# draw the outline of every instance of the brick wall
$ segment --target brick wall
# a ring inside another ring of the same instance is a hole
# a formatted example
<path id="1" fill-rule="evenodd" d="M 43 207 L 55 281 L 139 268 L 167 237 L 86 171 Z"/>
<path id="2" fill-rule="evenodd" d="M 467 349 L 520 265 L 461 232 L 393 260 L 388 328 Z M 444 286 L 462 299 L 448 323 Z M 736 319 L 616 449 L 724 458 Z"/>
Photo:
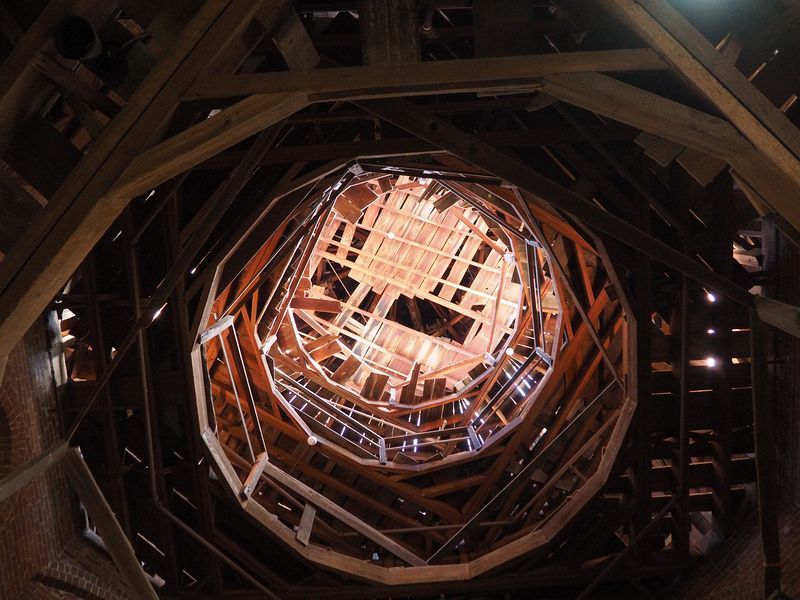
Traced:
<path id="1" fill-rule="evenodd" d="M 77 501 L 60 468 L 54 467 L 0 505 L 0 600 L 38 600 L 87 598 L 91 600 L 125 600 L 131 598 L 113 564 L 103 552 L 76 536 L 80 520 Z M 10 470 L 38 455 L 61 438 L 62 426 L 58 419 L 54 367 L 60 348 L 60 333 L 53 315 L 36 323 L 10 355 L 0 390 L 0 478 Z"/>
<path id="2" fill-rule="evenodd" d="M 62 552 L 38 573 L 34 577 L 25 590 L 24 598 L 32 600 L 42 600 L 76 598 L 85 598 L 91 600 L 124 600 L 133 599 L 129 591 L 120 581 L 120 577 L 115 568 L 106 555 L 86 541 L 79 539 L 74 539 L 66 545 Z"/>
<path id="3" fill-rule="evenodd" d="M 77 510 L 65 479 L 59 469 L 52 469 L 0 505 L 0 600 L 17 600 L 24 597 L 21 592 L 31 578 L 54 558 L 67 541 L 75 535 Z M 47 322 L 43 320 L 33 326 L 9 357 L 3 382 L 0 388 L 0 408 L 4 414 L 5 432 L 6 466 L 19 466 L 42 452 L 58 439 L 59 423 L 55 409 L 56 405 Z"/>
<path id="4" fill-rule="evenodd" d="M 4 410 L 0 406 L 0 480 L 11 471 L 11 433 L 8 418 Z"/>
<path id="5" fill-rule="evenodd" d="M 764 598 L 763 561 L 758 524 L 755 519 L 751 519 L 749 527 L 745 527 L 720 547 L 695 570 L 671 597 L 680 600 L 759 600 Z M 800 598 L 800 508 L 792 505 L 783 510 L 780 519 L 782 577 L 783 591 L 792 598 Z"/>

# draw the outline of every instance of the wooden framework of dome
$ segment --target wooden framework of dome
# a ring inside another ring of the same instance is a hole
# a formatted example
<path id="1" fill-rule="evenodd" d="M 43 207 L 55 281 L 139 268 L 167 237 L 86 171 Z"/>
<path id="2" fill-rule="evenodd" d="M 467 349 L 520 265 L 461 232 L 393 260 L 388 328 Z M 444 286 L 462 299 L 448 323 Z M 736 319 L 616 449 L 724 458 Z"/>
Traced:
<path id="1" fill-rule="evenodd" d="M 775 464 L 765 345 L 769 326 L 800 334 L 800 310 L 769 297 L 776 235 L 799 244 L 800 154 L 796 80 L 780 75 L 799 16 L 795 2 L 751 3 L 747 15 L 708 22 L 693 8 L 662 0 L 553 0 L 546 3 L 431 0 L 421 10 L 411 1 L 209 0 L 160 9 L 155 2 L 43 1 L 0 13 L 4 58 L 0 67 L 0 364 L 43 310 L 56 310 L 61 320 L 67 385 L 59 401 L 66 440 L 0 481 L 0 501 L 55 464 L 63 464 L 122 573 L 141 598 L 174 597 L 348 599 L 546 589 L 554 596 L 585 599 L 599 589 L 663 587 L 736 529 L 739 515 L 757 498 L 765 559 L 765 594 L 780 590 Z M 117 61 L 65 58 L 52 39 L 66 16 L 82 16 Z"/>

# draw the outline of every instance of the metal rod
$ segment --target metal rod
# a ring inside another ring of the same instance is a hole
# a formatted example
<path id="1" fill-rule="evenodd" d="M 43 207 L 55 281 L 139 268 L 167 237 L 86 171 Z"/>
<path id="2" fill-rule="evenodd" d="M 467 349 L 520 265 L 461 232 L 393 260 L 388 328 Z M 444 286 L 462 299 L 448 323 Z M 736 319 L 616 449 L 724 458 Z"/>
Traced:
<path id="1" fill-rule="evenodd" d="M 96 381 L 94 391 L 84 404 L 67 433 L 67 439 L 71 440 L 88 411 L 99 396 L 126 354 L 136 341 L 138 332 L 152 323 L 166 303 L 175 286 L 183 279 L 196 255 L 223 217 L 227 210 L 258 168 L 260 160 L 269 148 L 277 134 L 280 126 L 278 125 L 259 134 L 243 160 L 214 192 L 208 202 L 209 209 L 173 262 L 164 278 L 156 288 L 151 297 L 148 307 L 135 322 L 117 349 L 117 353 Z"/>
<path id="2" fill-rule="evenodd" d="M 154 453 L 154 442 L 151 399 L 152 393 L 152 383 L 149 373 L 149 363 L 147 352 L 146 339 L 144 335 L 144 331 L 140 329 L 136 335 L 141 383 L 141 392 L 143 402 L 147 461 L 148 467 L 148 477 L 151 495 L 155 502 L 159 500 Z M 140 287 L 138 263 L 134 241 L 125 247 L 125 257 L 128 265 L 131 290 L 130 294 L 134 318 L 138 319 L 141 314 L 140 297 L 141 292 Z M 126 211 L 127 224 L 130 225 L 131 219 L 130 211 Z"/>
<path id="3" fill-rule="evenodd" d="M 614 363 L 605 347 L 570 281 L 569 276 L 558 257 L 554 253 L 550 253 L 550 259 L 552 264 L 556 267 L 563 285 L 572 299 L 575 307 L 578 312 L 595 344 L 601 353 L 606 364 L 620 388 L 624 390 L 625 386 Z M 530 224 L 533 229 L 536 236 L 543 243 L 549 243 L 539 224 L 535 219 Z"/>
<path id="4" fill-rule="evenodd" d="M 689 490 L 687 474 L 689 455 L 689 442 L 688 419 L 689 385 L 689 301 L 690 281 L 687 275 L 683 274 L 681 279 L 680 324 L 680 384 L 678 478 L 677 476 L 679 518 L 676 525 L 681 529 L 677 540 L 680 544 L 679 553 L 684 558 L 688 556 L 689 546 L 689 514 L 688 510 Z"/>
<path id="5" fill-rule="evenodd" d="M 449 539 L 427 560 L 427 564 L 434 564 L 447 552 L 453 549 L 477 523 L 486 511 L 499 500 L 511 493 L 517 486 L 526 481 L 533 471 L 556 445 L 584 419 L 586 415 L 592 414 L 592 409 L 597 405 L 604 394 L 615 383 L 612 381 L 577 415 L 532 459 L 490 500 L 479 510 Z"/>
<path id="6" fill-rule="evenodd" d="M 568 108 L 561 101 L 554 104 L 555 110 L 564 118 L 566 122 L 582 135 L 589 143 L 608 163 L 619 175 L 629 182 L 634 189 L 642 196 L 655 211 L 658 216 L 674 228 L 684 237 L 688 234 L 687 229 L 668 207 L 651 193 L 642 182 L 631 173 L 612 153 L 608 151 L 596 137 L 573 116 Z"/>
<path id="7" fill-rule="evenodd" d="M 230 359 L 224 338 L 221 333 L 218 337 L 224 360 L 231 382 L 231 388 L 233 392 L 244 432 L 248 448 L 251 458 L 251 462 L 255 462 L 255 455 L 250 437 L 250 433 L 247 426 L 239 394 L 237 388 Z M 253 419 L 257 418 L 256 414 L 251 416 Z"/>
<path id="8" fill-rule="evenodd" d="M 260 420 L 258 416 L 255 397 L 244 360 L 235 325 L 231 327 L 236 354 L 233 359 L 238 361 L 239 366 L 243 379 L 244 386 L 247 393 L 247 398 L 257 439 L 260 443 L 260 450 L 265 451 L 267 448 Z"/>
<path id="9" fill-rule="evenodd" d="M 674 495 L 671 499 L 639 533 L 638 535 L 631 540 L 627 547 L 614 557 L 606 566 L 579 595 L 575 600 L 584 600 L 588 599 L 598 586 L 602 583 L 615 567 L 627 557 L 655 528 L 660 522 L 674 507 L 678 499 Z"/>
<path id="10" fill-rule="evenodd" d="M 231 559 L 214 545 L 197 533 L 188 525 L 177 517 L 161 504 L 156 507 L 179 528 L 232 569 L 243 578 L 272 600 L 280 600 L 280 597 L 265 586 L 237 563 Z"/>

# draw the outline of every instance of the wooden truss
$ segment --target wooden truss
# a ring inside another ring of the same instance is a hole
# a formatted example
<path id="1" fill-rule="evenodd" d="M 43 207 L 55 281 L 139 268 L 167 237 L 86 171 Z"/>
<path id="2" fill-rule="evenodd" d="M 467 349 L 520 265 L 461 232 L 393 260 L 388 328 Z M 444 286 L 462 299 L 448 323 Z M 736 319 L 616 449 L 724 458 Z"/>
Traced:
<path id="1" fill-rule="evenodd" d="M 264 279 L 269 254 L 261 249 L 225 290 L 209 290 L 212 320 L 200 337 L 211 387 L 196 390 L 207 399 L 198 411 L 215 413 L 203 435 L 223 479 L 250 512 L 298 553 L 319 564 L 386 584 L 414 583 L 432 577 L 463 580 L 546 544 L 578 512 L 610 473 L 635 406 L 622 382 L 625 327 L 620 302 L 624 289 L 609 295 L 610 277 L 596 250 L 569 225 L 562 223 L 538 206 L 521 203 L 514 191 L 489 183 L 461 183 L 475 177 L 446 165 L 428 169 L 431 178 L 413 177 L 414 168 L 392 167 L 393 176 L 352 168 L 317 197 L 319 219 L 286 255 L 284 269 Z M 409 311 L 409 325 L 398 324 L 396 303 L 402 295 L 430 301 L 424 308 L 440 317 L 426 330 L 421 314 Z M 306 486 L 319 475 L 325 483 L 321 493 Z M 387 553 L 377 566 L 372 545 Z M 492 468 L 484 473 L 486 456 L 492 457 Z M 257 287 L 250 285 L 255 273 L 262 274 Z M 277 241 L 267 238 L 263 248 L 274 248 Z M 438 337 L 439 329 L 461 340 Z"/>
<path id="2" fill-rule="evenodd" d="M 123 18 L 92 0 L 70 4 L 53 0 L 24 34 L 0 11 L 0 25 L 20 38 L 0 68 L 1 189 L 10 224 L 0 226 L 0 365 L 43 309 L 72 310 L 62 322 L 70 383 L 62 408 L 67 441 L 80 444 L 119 522 L 117 528 L 77 458 L 68 458 L 77 489 L 89 499 L 133 585 L 151 597 L 119 531 L 132 540 L 146 571 L 164 573 L 168 592 L 223 594 L 229 570 L 266 597 L 364 598 L 581 584 L 587 597 L 604 578 L 638 581 L 673 575 L 731 531 L 757 472 L 769 594 L 780 586 L 773 458 L 769 449 L 770 409 L 765 397 L 763 323 L 800 334 L 799 310 L 771 299 L 767 287 L 776 231 L 797 242 L 800 135 L 787 116 L 792 103 L 757 91 L 763 63 L 743 74 L 729 59 L 735 44 L 714 46 L 665 0 L 599 0 L 593 4 L 558 0 L 559 10 L 532 25 L 535 38 L 560 51 L 472 57 L 458 42 L 478 33 L 450 20 L 425 42 L 433 60 L 419 61 L 417 27 L 380 30 L 366 41 L 308 30 L 294 8 L 278 0 L 209 0 L 177 23 L 135 2 Z M 106 84 L 84 64 L 59 62 L 49 38 L 68 9 L 128 40 L 138 61 L 123 84 Z M 646 48 L 584 44 L 597 15 L 605 26 L 639 36 Z M 0 484 L 0 494 L 9 495 L 66 452 L 63 443 Z M 646 77 L 678 75 L 689 87 L 670 97 L 654 92 Z M 132 488 L 146 489 L 147 502 L 128 501 Z M 53 168 L 31 169 L 30 155 Z M 180 552 L 188 538 L 202 552 Z M 382 64 L 398 50 L 403 64 Z M 409 17 L 391 0 L 396 21 Z"/>

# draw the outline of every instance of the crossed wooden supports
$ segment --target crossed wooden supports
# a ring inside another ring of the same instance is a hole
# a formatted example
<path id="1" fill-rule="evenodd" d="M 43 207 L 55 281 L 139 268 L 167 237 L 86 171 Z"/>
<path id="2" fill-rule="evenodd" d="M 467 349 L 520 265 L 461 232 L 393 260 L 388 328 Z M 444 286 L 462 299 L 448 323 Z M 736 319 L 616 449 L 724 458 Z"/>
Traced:
<path id="1" fill-rule="evenodd" d="M 582 73 L 663 69 L 669 65 L 650 49 L 466 60 L 393 66 L 356 67 L 235 76 L 225 72 L 225 52 L 254 16 L 274 12 L 277 1 L 210 0 L 184 30 L 178 41 L 116 117 L 0 267 L 0 357 L 6 357 L 26 329 L 76 269 L 91 248 L 133 197 L 147 191 L 312 103 L 333 100 L 355 100 L 453 92 L 545 89 L 548 93 L 586 106 L 599 88 L 587 85 L 607 80 L 598 74 L 588 82 Z M 627 18 L 678 69 L 689 74 L 702 91 L 707 81 L 716 81 L 713 98 L 741 133 L 696 111 L 671 104 L 678 111 L 659 111 L 659 103 L 669 102 L 638 90 L 656 103 L 632 116 L 629 122 L 658 135 L 681 135 L 682 128 L 665 125 L 665 119 L 687 117 L 695 135 L 683 143 L 707 152 L 726 147 L 735 149 L 723 152 L 754 192 L 753 201 L 779 211 L 792 224 L 800 227 L 800 219 L 786 199 L 798 191 L 796 129 L 786 122 L 728 67 L 716 60 L 713 49 L 660 0 L 646 2 L 648 15 L 632 0 L 608 0 L 606 4 Z M 244 100 L 154 146 L 153 135 L 166 122 L 178 104 L 188 99 L 247 96 Z M 759 314 L 779 326 L 798 332 L 796 311 L 760 302 Z M 616 118 L 627 113 L 620 109 L 635 90 L 624 87 L 608 97 L 606 105 Z M 676 47 L 678 37 L 694 51 L 691 57 Z M 730 81 L 734 91 L 716 94 L 722 82 Z M 757 162 L 751 143 L 770 160 Z M 623 86 L 611 80 L 609 86 Z"/>
<path id="2" fill-rule="evenodd" d="M 774 211 L 800 229 L 800 216 L 794 199 L 800 189 L 800 132 L 772 106 L 664 0 L 603 0 L 602 4 L 615 13 L 655 49 L 568 54 L 507 59 L 483 59 L 442 64 L 423 63 L 398 67 L 363 67 L 252 75 L 231 75 L 221 58 L 256 14 L 274 11 L 277 1 L 209 0 L 187 27 L 178 41 L 122 110 L 0 266 L 0 364 L 132 198 L 189 169 L 314 102 L 382 98 L 461 91 L 542 90 L 552 96 L 624 122 L 729 162 L 753 204 L 763 213 Z M 540 196 L 556 208 L 719 291 L 758 313 L 760 319 L 796 335 L 800 332 L 798 309 L 754 296 L 692 260 L 552 183 L 488 145 L 433 119 L 422 120 L 399 103 L 367 104 L 366 108 Z M 598 74 L 602 72 L 666 68 L 670 66 L 680 72 L 731 121 L 723 121 Z M 212 118 L 205 120 L 154 146 L 153 132 L 161 130 L 176 107 L 184 100 L 247 96 Z"/>
<path id="3" fill-rule="evenodd" d="M 130 543 L 78 449 L 70 446 L 65 440 L 52 447 L 42 455 L 24 465 L 7 478 L 0 482 L 0 503 L 51 468 L 57 466 L 63 466 L 69 481 L 97 527 L 108 551 L 117 567 L 134 595 L 143 600 L 157 600 L 158 596 L 149 581 L 136 556 Z"/>

